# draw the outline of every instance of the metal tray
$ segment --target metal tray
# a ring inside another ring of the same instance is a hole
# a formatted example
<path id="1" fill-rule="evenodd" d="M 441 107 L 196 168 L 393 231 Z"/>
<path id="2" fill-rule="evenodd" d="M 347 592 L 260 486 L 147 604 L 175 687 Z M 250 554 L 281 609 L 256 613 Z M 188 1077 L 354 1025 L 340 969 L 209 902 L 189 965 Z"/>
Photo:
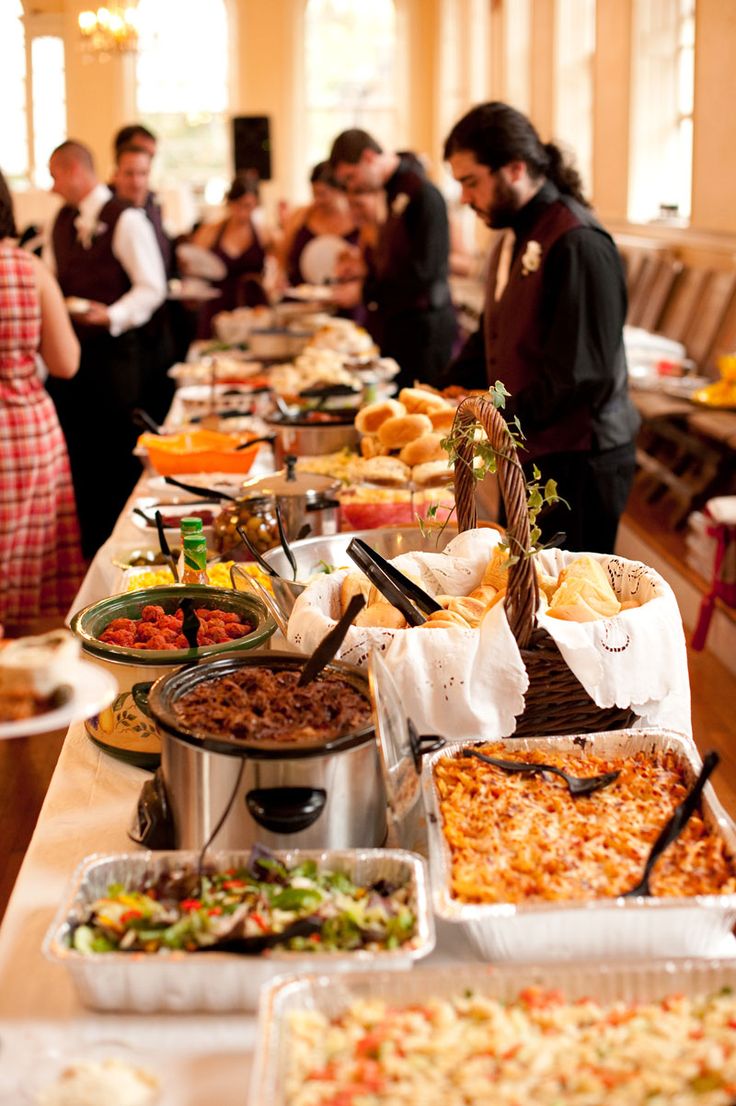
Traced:
<path id="1" fill-rule="evenodd" d="M 65 898 L 44 940 L 43 952 L 52 961 L 66 966 L 84 1004 L 99 1010 L 133 1011 L 137 1013 L 189 1011 L 217 1012 L 255 1009 L 261 985 L 279 974 L 312 971 L 327 973 L 360 970 L 405 970 L 432 950 L 436 938 L 429 904 L 424 862 L 416 855 L 400 850 L 369 849 L 365 850 L 294 850 L 275 853 L 288 867 L 313 858 L 320 867 L 344 872 L 359 883 L 381 880 L 412 884 L 418 931 L 412 941 L 397 950 L 305 954 L 285 951 L 255 957 L 224 952 L 193 953 L 179 952 L 145 955 L 115 952 L 86 957 L 69 947 L 70 927 L 83 916 L 89 903 L 104 893 L 111 882 L 136 882 L 183 864 L 197 865 L 197 852 L 145 852 L 87 857 L 77 868 Z M 218 867 L 229 868 L 247 861 L 250 851 L 221 851 L 209 853 L 208 860 Z"/>
<path id="2" fill-rule="evenodd" d="M 451 854 L 443 832 L 433 768 L 441 759 L 461 757 L 465 748 L 485 742 L 472 741 L 450 746 L 424 760 L 422 784 L 427 819 L 433 909 L 438 917 L 462 925 L 473 948 L 483 959 L 541 961 L 571 958 L 735 955 L 736 949 L 731 932 L 736 922 L 736 894 L 644 899 L 599 899 L 586 902 L 570 901 L 528 904 L 464 904 L 451 895 Z M 607 757 L 671 751 L 684 760 L 695 778 L 702 762 L 691 738 L 665 729 L 633 729 L 591 734 L 513 740 L 513 751 L 552 751 L 584 756 L 587 752 Z M 729 854 L 736 859 L 736 825 L 728 816 L 708 784 L 701 803 L 706 822 L 724 837 Z"/>
<path id="3" fill-rule="evenodd" d="M 585 962 L 558 964 L 464 965 L 442 968 L 420 967 L 407 976 L 349 973 L 336 978 L 314 976 L 283 978 L 264 989 L 260 1003 L 258 1041 L 250 1087 L 249 1106 L 286 1106 L 285 1083 L 289 1065 L 290 1046 L 288 1020 L 291 1014 L 313 1010 L 329 1017 L 337 1017 L 353 1002 L 374 997 L 401 1006 L 426 1001 L 429 997 L 449 998 L 469 989 L 484 996 L 510 1000 L 526 987 L 534 986 L 561 991 L 569 1001 L 591 997 L 601 1003 L 657 1001 L 673 993 L 691 996 L 716 992 L 725 986 L 736 988 L 736 961 L 659 960 L 647 964 L 620 962 L 616 965 Z"/>

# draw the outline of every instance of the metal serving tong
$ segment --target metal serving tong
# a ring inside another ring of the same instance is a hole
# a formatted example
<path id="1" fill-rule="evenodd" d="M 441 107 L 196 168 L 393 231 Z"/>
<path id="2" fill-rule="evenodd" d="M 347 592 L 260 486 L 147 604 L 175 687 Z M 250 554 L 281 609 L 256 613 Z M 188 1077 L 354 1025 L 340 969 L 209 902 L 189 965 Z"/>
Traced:
<path id="1" fill-rule="evenodd" d="M 347 549 L 348 555 L 389 603 L 399 610 L 410 626 L 418 626 L 426 621 L 426 615 L 442 610 L 441 606 L 435 599 L 369 546 L 362 539 L 353 538 Z"/>
<path id="2" fill-rule="evenodd" d="M 464 754 L 473 756 L 484 762 L 509 772 L 530 773 L 536 773 L 549 772 L 560 777 L 565 781 L 572 796 L 586 795 L 603 788 L 615 781 L 621 773 L 616 771 L 590 777 L 577 777 L 569 774 L 554 765 L 542 763 L 529 763 L 492 757 L 471 748 L 465 748 Z"/>
<path id="3" fill-rule="evenodd" d="M 704 758 L 700 772 L 689 793 L 675 809 L 672 815 L 660 832 L 649 853 L 640 882 L 633 888 L 624 894 L 622 898 L 649 897 L 653 895 L 648 881 L 655 863 L 666 849 L 674 842 L 684 829 L 698 806 L 704 786 L 720 761 L 720 755 L 715 751 L 711 751 Z"/>

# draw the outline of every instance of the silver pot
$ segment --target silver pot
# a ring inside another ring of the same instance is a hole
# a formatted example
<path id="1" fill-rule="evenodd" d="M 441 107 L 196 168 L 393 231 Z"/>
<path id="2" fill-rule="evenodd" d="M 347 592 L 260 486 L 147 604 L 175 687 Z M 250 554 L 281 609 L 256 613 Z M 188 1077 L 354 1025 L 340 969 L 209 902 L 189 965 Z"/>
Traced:
<path id="1" fill-rule="evenodd" d="M 296 456 L 285 457 L 285 467 L 279 471 L 246 481 L 242 485 L 244 499 L 269 497 L 279 506 L 287 536 L 291 542 L 308 525 L 312 534 L 319 535 L 336 534 L 338 530 L 339 504 L 335 496 L 340 486 L 339 482 L 329 477 L 295 472 Z"/>
<path id="2" fill-rule="evenodd" d="M 177 699 L 202 681 L 226 675 L 242 667 L 255 665 L 302 668 L 306 658 L 287 653 L 271 652 L 183 669 L 156 682 L 148 703 L 161 737 L 163 782 L 173 818 L 176 848 L 202 849 L 224 814 L 224 820 L 213 841 L 216 848 L 248 848 L 257 841 L 271 848 L 357 848 L 381 845 L 386 835 L 385 792 L 372 725 L 323 745 L 268 749 L 227 738 L 210 736 L 183 728 L 172 709 Z M 336 662 L 328 667 L 368 695 L 367 679 L 350 666 Z"/>
<path id="3" fill-rule="evenodd" d="M 353 421 L 354 415 L 334 422 L 311 423 L 306 417 L 289 418 L 275 415 L 265 420 L 270 430 L 275 432 L 276 438 L 273 446 L 274 450 L 276 465 L 280 467 L 288 455 L 305 456 L 316 456 L 336 452 L 344 448 L 352 449 L 357 447 L 359 436 Z"/>

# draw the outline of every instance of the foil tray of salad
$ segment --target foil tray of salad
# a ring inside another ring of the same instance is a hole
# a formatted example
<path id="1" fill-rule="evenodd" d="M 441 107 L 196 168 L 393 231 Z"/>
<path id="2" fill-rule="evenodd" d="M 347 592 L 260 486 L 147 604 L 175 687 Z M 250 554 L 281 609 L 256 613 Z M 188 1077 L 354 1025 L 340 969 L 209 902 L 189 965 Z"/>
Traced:
<path id="1" fill-rule="evenodd" d="M 249 852 L 210 852 L 200 868 L 197 852 L 138 853 L 88 857 L 80 865 L 44 942 L 44 952 L 52 961 L 66 965 L 84 1004 L 96 1009 L 139 1012 L 248 1010 L 256 1008 L 260 986 L 278 974 L 303 971 L 327 972 L 368 969 L 405 970 L 432 950 L 435 938 L 423 859 L 402 850 L 297 850 L 274 853 L 258 846 Z"/>

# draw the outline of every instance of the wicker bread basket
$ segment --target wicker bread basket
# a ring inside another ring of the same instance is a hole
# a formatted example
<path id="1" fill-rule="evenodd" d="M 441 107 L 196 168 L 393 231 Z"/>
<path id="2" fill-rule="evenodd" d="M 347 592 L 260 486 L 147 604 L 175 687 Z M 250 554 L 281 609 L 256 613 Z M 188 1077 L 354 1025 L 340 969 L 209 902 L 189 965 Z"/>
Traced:
<path id="1" fill-rule="evenodd" d="M 509 567 L 505 609 L 509 625 L 519 647 L 529 679 L 524 712 L 517 717 L 517 727 L 512 737 L 545 736 L 559 734 L 596 732 L 625 728 L 631 725 L 636 717 L 629 708 L 599 708 L 566 664 L 555 642 L 536 622 L 539 593 L 536 571 L 532 557 L 521 556 Z M 509 548 L 512 553 L 526 551 L 530 545 L 530 530 L 525 479 L 514 441 L 503 418 L 488 396 L 466 398 L 458 407 L 453 431 L 471 430 L 479 424 L 486 433 L 496 457 L 499 488 L 506 514 Z M 459 435 L 455 468 L 455 494 L 459 531 L 473 528 L 477 525 L 472 433 Z"/>

